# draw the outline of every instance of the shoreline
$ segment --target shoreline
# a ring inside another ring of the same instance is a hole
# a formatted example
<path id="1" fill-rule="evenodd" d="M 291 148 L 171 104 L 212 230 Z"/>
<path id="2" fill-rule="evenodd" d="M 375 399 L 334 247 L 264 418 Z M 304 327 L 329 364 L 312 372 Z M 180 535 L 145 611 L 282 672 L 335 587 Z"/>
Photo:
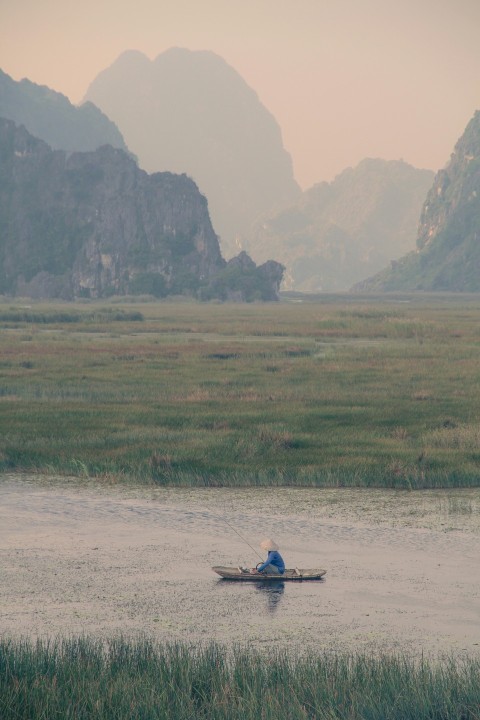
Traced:
<path id="1" fill-rule="evenodd" d="M 133 638 L 146 635 L 163 642 L 215 642 L 233 645 L 243 642 L 254 648 L 299 648 L 303 651 L 402 652 L 412 655 L 477 654 L 480 648 L 479 583 L 480 528 L 478 522 L 480 491 L 418 491 L 417 497 L 399 491 L 274 489 L 280 508 L 268 512 L 268 489 L 166 489 L 135 487 L 96 487 L 73 482 L 19 480 L 12 475 L 0 477 L 0 551 L 5 580 L 0 629 L 3 635 L 49 638 L 86 634 L 102 638 L 124 635 Z M 224 523 L 222 515 L 256 548 L 263 534 L 279 538 L 288 566 L 327 568 L 325 580 L 318 583 L 285 583 L 278 591 L 219 580 L 210 568 L 215 565 L 250 565 L 254 554 Z M 410 516 L 421 493 L 426 501 Z M 432 526 L 435 508 L 445 508 Z M 454 520 L 442 529 L 441 521 Z"/>

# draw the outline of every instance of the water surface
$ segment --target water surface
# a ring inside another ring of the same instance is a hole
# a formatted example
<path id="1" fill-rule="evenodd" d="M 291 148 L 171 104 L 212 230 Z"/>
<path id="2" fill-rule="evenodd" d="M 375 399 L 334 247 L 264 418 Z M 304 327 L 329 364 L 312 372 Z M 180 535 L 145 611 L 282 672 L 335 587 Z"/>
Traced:
<path id="1" fill-rule="evenodd" d="M 84 633 L 104 636 L 149 634 L 161 639 L 249 644 L 258 647 L 288 647 L 297 650 L 402 650 L 412 653 L 477 653 L 480 647 L 480 489 L 411 492 L 373 489 L 181 489 L 102 485 L 94 482 L 35 476 L 4 475 L 0 477 L 0 550 L 2 585 L 0 632 L 11 635 L 48 636 Z M 263 555 L 257 545 L 264 536 L 274 536 L 289 567 L 327 568 L 325 581 L 310 583 L 240 584 L 221 580 L 210 570 L 213 565 L 254 566 Z"/>

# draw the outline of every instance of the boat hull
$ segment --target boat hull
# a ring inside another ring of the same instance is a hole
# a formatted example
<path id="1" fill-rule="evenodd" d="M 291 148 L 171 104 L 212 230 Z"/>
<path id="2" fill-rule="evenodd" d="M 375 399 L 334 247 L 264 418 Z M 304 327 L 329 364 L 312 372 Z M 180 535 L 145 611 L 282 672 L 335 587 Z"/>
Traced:
<path id="1" fill-rule="evenodd" d="M 276 581 L 292 581 L 315 580 L 321 580 L 326 573 L 326 570 L 320 569 L 286 569 L 284 574 L 275 574 L 277 573 L 268 574 L 263 572 L 259 573 L 251 573 L 249 569 L 237 567 L 232 567 L 216 566 L 211 569 L 225 579 L 231 580 L 255 582 Z"/>

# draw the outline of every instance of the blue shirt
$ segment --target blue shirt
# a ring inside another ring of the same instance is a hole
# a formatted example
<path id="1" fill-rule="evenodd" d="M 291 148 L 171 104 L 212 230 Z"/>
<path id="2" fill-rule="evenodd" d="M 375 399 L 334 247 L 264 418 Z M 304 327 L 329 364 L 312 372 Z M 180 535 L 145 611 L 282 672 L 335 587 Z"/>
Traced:
<path id="1" fill-rule="evenodd" d="M 283 574 L 285 570 L 285 564 L 282 557 L 278 551 L 274 551 L 270 550 L 268 554 L 267 560 L 261 565 L 257 568 L 259 572 L 263 571 L 269 564 L 276 566 L 281 574 Z"/>

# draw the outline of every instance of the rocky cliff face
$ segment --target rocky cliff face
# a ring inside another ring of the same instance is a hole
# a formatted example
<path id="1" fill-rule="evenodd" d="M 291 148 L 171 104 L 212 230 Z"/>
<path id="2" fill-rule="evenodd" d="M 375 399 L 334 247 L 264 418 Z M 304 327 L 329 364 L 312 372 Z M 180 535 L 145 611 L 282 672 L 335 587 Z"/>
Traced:
<path id="1" fill-rule="evenodd" d="M 359 290 L 424 290 L 476 292 L 480 291 L 480 112 L 477 111 L 456 145 L 448 165 L 438 173 L 428 194 L 420 218 L 416 249 L 388 268 L 355 288 Z"/>
<path id="2" fill-rule="evenodd" d="M 238 252 L 236 238 L 245 233 L 259 216 L 293 199 L 299 192 L 293 173 L 291 159 L 283 147 L 280 129 L 274 118 L 261 103 L 255 93 L 223 59 L 211 52 L 195 52 L 174 47 L 151 61 L 142 53 L 131 51 L 124 53 L 92 82 L 85 97 L 99 107 L 118 125 L 131 151 L 137 155 L 140 166 L 149 172 L 166 170 L 186 174 L 193 178 L 208 199 L 213 225 L 219 235 L 223 254 L 228 258 Z"/>
<path id="3" fill-rule="evenodd" d="M 244 246 L 257 263 L 274 256 L 286 266 L 285 289 L 309 292 L 347 290 L 357 281 L 370 275 L 394 258 L 399 258 L 414 247 L 418 220 L 423 202 L 433 179 L 433 171 L 419 170 L 403 162 L 366 159 L 356 167 L 345 170 L 331 183 L 321 183 L 304 192 L 296 202 L 281 211 L 258 222 L 251 233 L 244 240 Z"/>
<path id="4" fill-rule="evenodd" d="M 201 288 L 205 290 L 226 267 L 209 217 L 207 203 L 192 180 L 186 176 L 161 173 L 150 175 L 139 169 L 133 159 L 123 151 L 106 145 L 93 152 L 67 154 L 62 151 L 52 151 L 48 145 L 7 119 L 0 122 L 0 293 L 44 298 L 57 297 L 68 299 L 79 297 L 97 298 L 115 294 L 146 294 L 161 297 L 171 294 L 199 295 Z M 240 286 L 241 299 L 251 299 L 247 287 Z M 224 300 L 229 298 L 228 282 Z"/>
<path id="5" fill-rule="evenodd" d="M 17 82 L 0 70 L 0 117 L 12 120 L 18 125 L 23 125 L 34 136 L 44 140 L 54 149 L 62 149 L 70 152 L 94 150 L 103 145 L 107 144 L 126 150 L 126 145 L 118 128 L 94 105 L 89 102 L 79 107 L 73 106 L 65 96 L 46 87 L 35 84 L 27 79 Z"/>
<path id="6" fill-rule="evenodd" d="M 480 112 L 476 112 L 462 136 L 456 144 L 449 163 L 446 168 L 439 171 L 425 201 L 420 219 L 417 243 L 417 249 L 422 250 L 430 247 L 437 237 L 448 228 L 453 219 L 455 224 L 462 215 L 468 214 L 473 221 L 476 213 L 471 212 L 478 207 L 480 184 Z"/>
<path id="7" fill-rule="evenodd" d="M 246 252 L 242 251 L 239 255 L 229 260 L 223 270 L 211 280 L 209 284 L 200 290 L 199 297 L 205 300 L 216 298 L 233 302 L 254 301 L 278 301 L 279 290 L 283 276 L 284 266 L 272 259 L 257 267 Z"/>

